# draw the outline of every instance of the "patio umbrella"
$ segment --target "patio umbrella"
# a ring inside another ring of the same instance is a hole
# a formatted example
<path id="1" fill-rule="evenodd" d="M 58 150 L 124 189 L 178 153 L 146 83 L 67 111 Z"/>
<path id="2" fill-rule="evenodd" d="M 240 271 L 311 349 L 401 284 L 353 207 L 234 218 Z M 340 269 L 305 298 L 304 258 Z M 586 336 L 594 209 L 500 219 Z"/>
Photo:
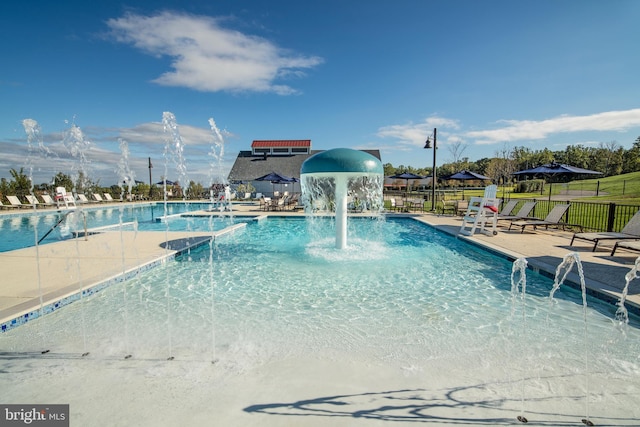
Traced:
<path id="1" fill-rule="evenodd" d="M 257 178 L 255 178 L 255 181 L 270 181 L 272 184 L 272 192 L 273 190 L 273 184 L 280 183 L 287 183 L 294 182 L 295 178 L 279 174 L 275 172 L 271 172 L 267 174 Z"/>
<path id="2" fill-rule="evenodd" d="M 466 170 L 462 170 L 462 171 L 456 173 L 444 179 L 461 180 L 490 180 L 492 179 L 488 177 L 471 171 Z"/>
<path id="3" fill-rule="evenodd" d="M 465 170 L 456 173 L 444 179 L 453 180 L 458 180 L 462 181 L 471 180 L 492 180 L 488 177 L 471 171 Z M 464 200 L 464 186 L 462 190 L 462 196 Z"/>
<path id="4" fill-rule="evenodd" d="M 559 175 L 600 175 L 604 174 L 601 172 L 585 169 L 564 164 L 553 163 L 542 165 L 535 168 L 514 172 L 513 175 L 540 175 L 549 177 Z"/>
<path id="5" fill-rule="evenodd" d="M 169 180 L 166 180 L 158 182 L 157 181 L 156 185 L 164 185 L 166 182 L 166 185 L 173 185 L 176 183 L 174 182 Z"/>
<path id="6" fill-rule="evenodd" d="M 521 175 L 542 176 L 546 178 L 551 178 L 556 176 L 587 175 L 603 175 L 602 172 L 595 171 L 553 162 L 552 163 L 539 166 L 535 168 L 514 172 L 513 175 Z M 549 201 L 551 197 L 552 184 L 550 181 L 549 196 Z"/>
<path id="7" fill-rule="evenodd" d="M 410 180 L 423 179 L 424 177 L 413 173 L 407 172 L 399 174 L 398 174 L 391 176 L 390 177 L 390 178 L 395 179 L 402 179 L 406 180 L 406 189 L 408 192 L 408 181 Z"/>

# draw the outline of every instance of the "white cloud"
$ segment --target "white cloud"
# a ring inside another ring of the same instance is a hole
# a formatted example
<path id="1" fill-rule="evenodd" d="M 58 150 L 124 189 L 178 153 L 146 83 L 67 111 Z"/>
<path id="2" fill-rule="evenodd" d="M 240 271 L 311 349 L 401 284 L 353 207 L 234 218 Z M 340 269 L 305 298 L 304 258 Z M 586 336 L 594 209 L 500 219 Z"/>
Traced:
<path id="1" fill-rule="evenodd" d="M 119 42 L 128 43 L 145 52 L 159 57 L 166 56 L 173 58 L 173 71 L 168 71 L 153 81 L 159 84 L 169 86 L 180 86 L 202 91 L 241 91 L 272 92 L 283 95 L 298 93 L 294 88 L 276 82 L 286 77 L 303 75 L 301 70 L 314 67 L 323 62 L 322 58 L 314 56 L 301 56 L 292 54 L 267 40 L 221 27 L 217 19 L 209 17 L 164 12 L 153 16 L 145 16 L 130 14 L 106 22 L 112 31 L 113 37 Z"/>
<path id="2" fill-rule="evenodd" d="M 379 128 L 377 134 L 380 138 L 395 138 L 398 142 L 396 149 L 411 149 L 417 147 L 422 148 L 426 140 L 433 132 L 434 128 L 438 128 L 438 138 L 445 137 L 448 135 L 447 129 L 452 129 L 454 130 L 459 128 L 458 122 L 455 120 L 435 116 L 426 118 L 423 122 L 417 124 L 412 122 L 400 125 L 392 125 Z"/>
<path id="3" fill-rule="evenodd" d="M 640 108 L 623 111 L 612 111 L 583 116 L 571 116 L 567 115 L 540 121 L 533 121 L 503 120 L 498 123 L 505 123 L 507 126 L 497 129 L 465 132 L 464 136 L 476 139 L 477 144 L 489 144 L 527 140 L 538 140 L 546 138 L 552 134 L 591 131 L 623 131 L 640 126 Z"/>
<path id="4" fill-rule="evenodd" d="M 171 144 L 173 136 L 165 131 L 161 122 L 147 122 L 128 128 L 109 128 L 91 127 L 82 129 L 87 141 L 91 141 L 86 151 L 86 162 L 84 168 L 92 180 L 106 186 L 119 182 L 117 166 L 122 157 L 117 138 L 122 138 L 127 141 L 130 153 L 127 161 L 137 178 L 146 182 L 148 175 L 148 157 L 152 158 L 154 179 L 158 181 L 165 172 L 173 179 L 177 179 L 174 161 L 171 157 L 164 158 L 165 144 Z M 50 155 L 46 157 L 39 153 L 29 153 L 24 138 L 11 141 L 0 141 L 0 152 L 7 153 L 0 158 L 0 177 L 10 178 L 9 171 L 12 167 L 17 170 L 28 164 L 32 166 L 34 183 L 50 182 L 55 174 L 60 172 L 73 176 L 79 168 L 78 159 L 71 155 L 68 149 L 62 142 L 64 132 L 43 134 L 44 145 L 50 150 Z M 188 178 L 204 183 L 208 183 L 211 175 L 226 175 L 230 169 L 235 155 L 228 147 L 228 138 L 233 137 L 229 132 L 222 130 L 227 149 L 225 158 L 222 165 L 223 172 L 214 171 L 210 154 L 213 136 L 210 128 L 179 124 L 178 129 L 185 146 L 184 151 Z M 29 168 L 25 168 L 25 173 L 30 174 Z"/>

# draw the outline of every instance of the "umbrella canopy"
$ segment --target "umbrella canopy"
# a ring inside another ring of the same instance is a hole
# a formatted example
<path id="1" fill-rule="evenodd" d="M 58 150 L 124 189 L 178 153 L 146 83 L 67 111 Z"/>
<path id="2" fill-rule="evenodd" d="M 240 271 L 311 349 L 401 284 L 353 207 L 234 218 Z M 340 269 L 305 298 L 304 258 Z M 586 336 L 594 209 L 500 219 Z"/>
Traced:
<path id="1" fill-rule="evenodd" d="M 542 165 L 535 168 L 519 171 L 512 174 L 515 175 L 556 175 L 560 174 L 573 175 L 587 174 L 592 175 L 602 175 L 602 172 L 594 171 L 572 166 L 564 164 L 552 163 L 548 164 Z"/>
<path id="2" fill-rule="evenodd" d="M 413 173 L 407 172 L 399 174 L 395 175 L 389 177 L 395 179 L 402 179 L 406 180 L 406 190 L 407 192 L 409 188 L 408 185 L 408 181 L 412 179 L 414 180 L 419 179 L 423 179 L 424 177 Z"/>
<path id="3" fill-rule="evenodd" d="M 412 179 L 421 179 L 425 177 L 419 175 L 407 172 L 401 174 L 390 176 L 390 178 L 395 179 L 403 179 L 407 180 Z"/>
<path id="4" fill-rule="evenodd" d="M 270 181 L 272 184 L 272 190 L 275 195 L 275 189 L 273 188 L 273 184 L 280 184 L 293 183 L 298 182 L 298 179 L 294 177 L 290 177 L 276 173 L 277 172 L 270 172 L 270 173 L 255 179 L 257 181 Z"/>
<path id="5" fill-rule="evenodd" d="M 471 171 L 465 170 L 458 172 L 446 178 L 446 179 L 459 180 L 490 180 L 492 179 L 488 177 Z"/>
<path id="6" fill-rule="evenodd" d="M 166 185 L 175 185 L 175 182 L 168 180 L 163 180 L 165 181 L 160 181 L 155 184 L 158 185 L 164 185 L 166 182 Z"/>
<path id="7" fill-rule="evenodd" d="M 297 179 L 292 177 L 284 176 L 286 175 L 281 175 L 275 172 L 270 172 L 270 173 L 260 177 L 254 179 L 257 181 L 269 181 L 273 183 L 282 183 L 297 182 Z"/>

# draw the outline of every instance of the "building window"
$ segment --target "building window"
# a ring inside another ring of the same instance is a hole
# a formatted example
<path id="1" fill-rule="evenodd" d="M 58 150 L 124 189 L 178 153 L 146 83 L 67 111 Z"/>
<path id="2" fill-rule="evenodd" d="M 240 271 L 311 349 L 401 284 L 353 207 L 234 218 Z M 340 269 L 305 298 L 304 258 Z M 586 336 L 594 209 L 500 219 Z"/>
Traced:
<path id="1" fill-rule="evenodd" d="M 292 150 L 292 153 L 302 153 L 306 154 L 309 152 L 309 148 L 307 147 L 294 147 L 290 150 Z"/>

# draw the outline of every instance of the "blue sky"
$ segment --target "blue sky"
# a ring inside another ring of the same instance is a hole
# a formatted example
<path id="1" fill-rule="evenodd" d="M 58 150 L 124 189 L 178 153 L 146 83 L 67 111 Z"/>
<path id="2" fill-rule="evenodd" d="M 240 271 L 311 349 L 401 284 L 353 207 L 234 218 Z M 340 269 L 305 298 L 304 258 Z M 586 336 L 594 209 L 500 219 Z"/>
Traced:
<path id="1" fill-rule="evenodd" d="M 4 1 L 0 6 L 0 100 L 0 177 L 10 177 L 9 169 L 25 166 L 37 183 L 49 181 L 57 171 L 73 174 L 82 169 L 103 186 L 118 182 L 123 156 L 119 139 L 125 140 L 130 153 L 126 163 L 140 180 L 148 181 L 147 157 L 152 157 L 154 182 L 166 173 L 169 179 L 185 178 L 207 183 L 218 163 L 209 155 L 216 140 L 208 120 L 212 118 L 224 139 L 223 174 L 229 170 L 238 151 L 248 149 L 253 139 L 311 139 L 314 150 L 340 147 L 380 149 L 384 163 L 419 167 L 432 166 L 432 151 L 423 149 L 425 138 L 438 128 L 438 164 L 452 161 L 455 143 L 473 161 L 516 146 L 562 150 L 569 144 L 598 145 L 614 142 L 628 149 L 640 134 L 640 24 L 640 2 L 633 0 L 552 0 L 486 1 L 437 0 L 211 1 L 51 1 Z M 174 157 L 163 155 L 176 136 L 163 130 L 163 112 L 175 114 L 187 173 L 177 171 Z M 28 139 L 22 120 L 35 119 L 41 133 Z"/>

